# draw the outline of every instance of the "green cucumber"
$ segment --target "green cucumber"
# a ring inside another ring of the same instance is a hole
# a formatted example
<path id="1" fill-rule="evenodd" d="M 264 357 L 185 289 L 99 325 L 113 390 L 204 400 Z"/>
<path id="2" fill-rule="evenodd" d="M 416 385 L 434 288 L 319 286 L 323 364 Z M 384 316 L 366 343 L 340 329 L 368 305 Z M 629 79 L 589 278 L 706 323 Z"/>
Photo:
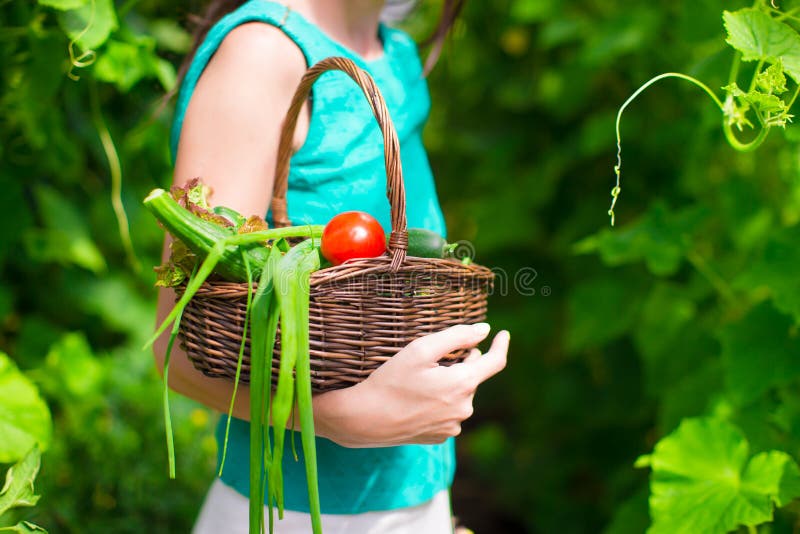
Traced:
<path id="1" fill-rule="evenodd" d="M 435 232 L 426 229 L 416 228 L 408 228 L 408 244 L 407 255 L 412 257 L 431 258 L 445 258 L 450 251 L 451 247 L 444 238 Z"/>

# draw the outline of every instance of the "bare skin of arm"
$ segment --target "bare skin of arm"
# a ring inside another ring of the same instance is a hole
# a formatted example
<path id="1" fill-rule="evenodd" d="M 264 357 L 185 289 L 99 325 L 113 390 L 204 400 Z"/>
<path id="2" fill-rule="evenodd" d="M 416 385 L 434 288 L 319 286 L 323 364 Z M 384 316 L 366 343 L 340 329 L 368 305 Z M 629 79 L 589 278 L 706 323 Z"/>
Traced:
<path id="1" fill-rule="evenodd" d="M 278 29 L 260 23 L 250 23 L 238 27 L 229 34 L 205 70 L 194 92 L 184 120 L 175 168 L 174 183 L 180 185 L 198 176 L 213 189 L 212 203 L 228 206 L 244 214 L 265 215 L 271 196 L 280 130 L 294 90 L 306 68 L 302 53 Z M 505 367 L 509 339 L 508 332 L 499 332 L 486 355 L 475 351 L 465 363 L 440 368 L 437 361 L 455 348 L 475 345 L 489 334 L 489 325 L 461 325 L 414 341 L 359 385 L 318 395 L 313 398 L 316 433 L 347 447 L 374 447 L 418 443 L 438 443 L 461 432 L 461 422 L 472 414 L 472 401 L 478 385 Z M 227 412 L 233 390 L 233 382 L 207 377 L 195 369 L 184 352 L 174 346 L 171 358 L 169 384 L 172 389 L 220 412 Z M 249 419 L 249 388 L 240 384 L 233 412 L 236 418 Z M 157 321 L 162 321 L 174 304 L 174 291 L 160 289 Z M 154 352 L 157 367 L 162 370 L 168 337 L 166 333 L 156 343 Z M 308 128 L 308 112 L 299 120 L 294 146 L 301 147 Z M 168 254 L 168 240 L 163 251 Z"/>

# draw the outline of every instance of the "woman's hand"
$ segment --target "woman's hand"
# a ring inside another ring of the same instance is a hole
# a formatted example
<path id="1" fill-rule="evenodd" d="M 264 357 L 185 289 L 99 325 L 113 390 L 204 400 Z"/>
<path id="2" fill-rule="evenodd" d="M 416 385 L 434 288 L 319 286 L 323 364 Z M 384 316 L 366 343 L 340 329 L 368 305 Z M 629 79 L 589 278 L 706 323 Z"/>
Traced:
<path id="1" fill-rule="evenodd" d="M 347 447 L 375 447 L 408 444 L 424 444 L 439 443 L 461 432 L 461 423 L 473 414 L 472 400 L 478 385 L 505 368 L 510 334 L 503 330 L 495 337 L 489 351 L 482 355 L 476 348 L 465 361 L 448 367 L 440 366 L 438 362 L 450 352 L 460 348 L 473 346 L 488 336 L 490 328 L 486 322 L 474 325 L 460 325 L 415 340 L 372 373 L 368 379 L 356 386 L 319 395 L 314 400 L 315 416 L 318 434 Z"/>

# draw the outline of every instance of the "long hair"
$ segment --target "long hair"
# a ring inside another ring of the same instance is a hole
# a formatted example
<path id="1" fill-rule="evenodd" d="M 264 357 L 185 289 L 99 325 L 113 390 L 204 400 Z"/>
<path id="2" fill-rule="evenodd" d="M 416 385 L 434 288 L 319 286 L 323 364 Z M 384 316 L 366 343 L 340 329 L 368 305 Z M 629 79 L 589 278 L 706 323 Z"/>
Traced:
<path id="1" fill-rule="evenodd" d="M 211 0 L 203 14 L 190 16 L 189 20 L 193 28 L 193 44 L 191 50 L 182 63 L 178 72 L 178 81 L 182 80 L 185 75 L 198 48 L 205 38 L 209 30 L 224 16 L 244 4 L 248 0 Z M 447 35 L 462 9 L 466 0 L 444 0 L 442 14 L 436 27 L 432 33 L 422 44 L 430 47 L 425 63 L 425 73 L 428 74 L 439 58 Z M 415 0 L 388 0 L 384 13 L 384 19 L 393 20 L 404 17 L 413 7 L 416 2 Z"/>

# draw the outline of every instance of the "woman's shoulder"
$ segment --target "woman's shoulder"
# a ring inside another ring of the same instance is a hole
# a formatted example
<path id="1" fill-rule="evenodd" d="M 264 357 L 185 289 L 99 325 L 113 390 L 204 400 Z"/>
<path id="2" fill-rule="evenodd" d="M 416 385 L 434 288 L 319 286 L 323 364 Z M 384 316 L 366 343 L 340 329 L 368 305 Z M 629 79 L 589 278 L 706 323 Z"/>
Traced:
<path id="1" fill-rule="evenodd" d="M 293 72 L 302 74 L 305 69 L 305 59 L 303 53 L 291 39 L 279 28 L 270 24 L 253 21 L 241 24 L 230 30 L 221 42 L 214 56 L 214 60 L 223 61 L 239 64 L 255 65 L 268 70 L 275 74 L 282 72 Z"/>

